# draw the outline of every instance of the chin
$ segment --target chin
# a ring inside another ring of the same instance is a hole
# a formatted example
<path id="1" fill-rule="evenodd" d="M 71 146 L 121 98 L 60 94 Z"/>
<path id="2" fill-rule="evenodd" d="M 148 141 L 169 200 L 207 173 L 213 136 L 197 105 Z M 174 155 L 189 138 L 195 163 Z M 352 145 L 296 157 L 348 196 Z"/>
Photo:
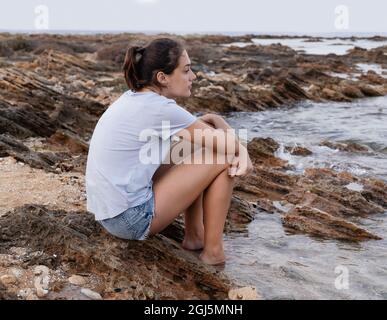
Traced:
<path id="1" fill-rule="evenodd" d="M 180 95 L 181 98 L 187 98 L 191 96 L 191 92 L 189 89 L 188 92 L 185 93 Z"/>

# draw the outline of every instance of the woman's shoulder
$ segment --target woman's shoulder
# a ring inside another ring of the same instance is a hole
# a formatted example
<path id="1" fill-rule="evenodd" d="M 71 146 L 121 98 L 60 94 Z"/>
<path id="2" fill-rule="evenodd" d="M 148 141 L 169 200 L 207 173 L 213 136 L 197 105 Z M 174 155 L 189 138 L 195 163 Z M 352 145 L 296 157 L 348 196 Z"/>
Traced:
<path id="1" fill-rule="evenodd" d="M 176 103 L 175 99 L 168 98 L 155 92 L 150 91 L 144 92 L 135 92 L 131 90 L 127 90 L 122 96 L 126 97 L 131 98 L 137 101 L 144 101 L 156 103 L 161 104 L 170 104 L 175 105 Z"/>

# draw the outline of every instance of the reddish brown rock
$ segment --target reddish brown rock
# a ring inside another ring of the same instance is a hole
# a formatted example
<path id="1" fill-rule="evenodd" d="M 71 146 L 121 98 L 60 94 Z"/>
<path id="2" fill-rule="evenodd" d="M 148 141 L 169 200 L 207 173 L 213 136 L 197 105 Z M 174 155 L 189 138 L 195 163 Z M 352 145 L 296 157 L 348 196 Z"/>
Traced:
<path id="1" fill-rule="evenodd" d="M 311 235 L 330 239 L 334 239 L 352 241 L 377 240 L 382 239 L 378 236 L 374 235 L 350 222 L 340 218 L 333 216 L 326 212 L 314 208 L 306 207 L 297 207 L 290 212 L 282 217 L 283 225 L 297 232 L 307 233 Z"/>

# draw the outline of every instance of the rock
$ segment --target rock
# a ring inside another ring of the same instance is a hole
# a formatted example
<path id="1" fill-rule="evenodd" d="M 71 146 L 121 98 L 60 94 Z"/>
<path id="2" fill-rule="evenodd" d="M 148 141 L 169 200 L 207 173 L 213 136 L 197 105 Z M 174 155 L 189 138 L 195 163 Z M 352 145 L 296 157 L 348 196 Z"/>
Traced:
<path id="1" fill-rule="evenodd" d="M 155 294 L 154 290 L 153 290 L 149 288 L 144 288 L 143 292 L 146 298 L 152 300 L 155 298 Z"/>
<path id="2" fill-rule="evenodd" d="M 315 208 L 301 206 L 297 206 L 282 217 L 282 219 L 284 226 L 289 227 L 296 231 L 305 232 L 312 235 L 332 239 L 344 240 L 351 241 L 378 240 L 382 239 L 379 236 L 372 234 L 364 229 L 359 227 L 352 223 L 348 222 L 341 218 L 335 217 L 328 213 Z"/>
<path id="3" fill-rule="evenodd" d="M 23 269 L 15 267 L 14 267 L 10 269 L 10 272 L 18 279 L 20 279 L 25 273 L 25 271 Z"/>
<path id="4" fill-rule="evenodd" d="M 27 299 L 28 296 L 33 294 L 33 292 L 31 288 L 24 288 L 19 290 L 17 295 L 19 295 L 17 296 L 23 299 Z"/>
<path id="5" fill-rule="evenodd" d="M 237 195 L 233 195 L 228 213 L 226 222 L 225 227 L 225 233 L 234 232 L 245 232 L 248 224 L 250 222 L 253 220 L 256 213 L 256 208 L 251 204 L 247 201 Z"/>
<path id="6" fill-rule="evenodd" d="M 363 92 L 357 87 L 353 85 L 343 85 L 341 88 L 341 93 L 350 98 L 363 98 L 364 96 Z"/>
<path id="7" fill-rule="evenodd" d="M 341 151 L 352 152 L 357 152 L 366 153 L 370 151 L 370 149 L 366 146 L 361 145 L 353 142 L 347 143 L 342 143 L 332 142 L 325 140 L 326 141 L 322 141 L 319 145 L 328 147 L 332 149 L 337 149 Z"/>
<path id="8" fill-rule="evenodd" d="M 228 296 L 230 300 L 261 300 L 262 298 L 256 291 L 256 287 L 243 287 L 236 289 L 232 289 L 228 292 Z"/>
<path id="9" fill-rule="evenodd" d="M 41 265 L 39 265 L 34 268 L 34 273 L 35 275 L 48 274 L 49 272 L 49 268 L 47 266 Z"/>
<path id="10" fill-rule="evenodd" d="M 80 292 L 89 298 L 93 300 L 103 300 L 102 296 L 98 293 L 92 290 L 86 288 L 82 288 Z"/>
<path id="11" fill-rule="evenodd" d="M 274 156 L 274 154 L 280 146 L 276 141 L 271 138 L 259 138 L 255 137 L 248 143 L 247 148 L 251 159 L 254 165 L 263 165 L 271 167 L 282 167 L 286 165 L 287 161 L 278 158 Z"/>
<path id="12" fill-rule="evenodd" d="M 3 285 L 7 287 L 12 285 L 16 285 L 18 283 L 18 279 L 13 275 L 9 274 L 5 274 L 0 277 L 0 281 Z"/>
<path id="13" fill-rule="evenodd" d="M 34 273 L 36 276 L 34 282 L 34 286 L 36 290 L 36 293 L 39 298 L 41 298 L 45 296 L 49 293 L 49 285 L 50 279 L 49 272 L 49 268 L 43 265 L 40 265 L 36 267 L 35 266 Z"/>
<path id="14" fill-rule="evenodd" d="M 286 149 L 285 150 L 292 154 L 292 155 L 305 156 L 311 155 L 313 153 L 310 150 L 304 147 L 300 146 L 296 146 L 292 147 L 288 146 L 284 148 Z"/>
<path id="15" fill-rule="evenodd" d="M 33 293 L 31 293 L 27 295 L 25 299 L 26 300 L 39 300 L 39 297 Z"/>
<path id="16" fill-rule="evenodd" d="M 383 93 L 381 92 L 376 88 L 369 85 L 361 85 L 360 88 L 361 92 L 366 96 L 368 97 L 372 97 L 383 96 Z"/>
<path id="17" fill-rule="evenodd" d="M 34 284 L 36 291 L 36 295 L 41 298 L 46 296 L 49 292 L 49 290 L 48 289 L 44 289 L 41 284 L 41 280 L 38 278 L 39 279 L 35 279 L 35 283 Z"/>
<path id="18" fill-rule="evenodd" d="M 81 286 L 85 284 L 86 282 L 85 278 L 81 276 L 77 275 L 72 275 L 72 276 L 68 278 L 69 283 L 73 284 L 74 285 Z"/>
<path id="19" fill-rule="evenodd" d="M 324 88 L 322 91 L 321 95 L 324 99 L 328 100 L 337 101 L 350 101 L 350 99 L 345 96 L 340 92 L 328 88 Z"/>
<path id="20" fill-rule="evenodd" d="M 84 175 L 89 139 L 98 120 L 109 104 L 127 89 L 119 69 L 128 43 L 146 44 L 150 37 L 142 35 L 131 37 L 119 35 L 93 36 L 69 36 L 43 35 L 20 43 L 34 43 L 35 52 L 9 48 L 2 51 L 8 56 L 6 63 L 0 61 L 0 158 L 4 156 L 53 173 L 79 170 Z M 38 204 L 24 206 L 0 216 L 0 251 L 8 253 L 28 266 L 44 264 L 56 269 L 59 263 L 72 264 L 67 270 L 97 270 L 114 278 L 123 276 L 137 283 L 136 291 L 143 293 L 144 282 L 160 288 L 154 297 L 167 288 L 173 299 L 190 298 L 208 299 L 213 297 L 226 298 L 230 288 L 228 279 L 197 262 L 191 254 L 181 250 L 178 242 L 184 237 L 184 221 L 178 218 L 172 225 L 172 232 L 155 236 L 144 242 L 121 241 L 102 230 L 91 214 L 85 211 L 55 210 L 41 206 L 47 199 L 39 199 Z M 250 38 L 222 36 L 188 37 L 185 38 L 198 78 L 193 87 L 194 95 L 179 102 L 192 112 L 262 111 L 271 108 L 280 108 L 308 99 L 315 101 L 329 100 L 348 101 L 366 96 L 374 96 L 387 93 L 387 81 L 371 72 L 355 81 L 328 76 L 332 71 L 352 76 L 356 71 L 355 64 L 360 62 L 387 63 L 386 48 L 375 50 L 363 50 L 358 48 L 343 56 L 332 55 L 324 57 L 298 53 L 286 46 L 277 44 L 268 46 L 248 45 L 244 48 L 229 48 L 219 45 L 240 40 L 249 45 Z M 357 178 L 350 174 L 324 170 L 307 171 L 297 176 L 287 171 L 292 168 L 286 161 L 278 158 L 279 143 L 270 138 L 255 138 L 249 144 L 248 149 L 256 170 L 249 178 L 237 178 L 235 188 L 237 195 L 233 197 L 226 224 L 226 231 L 244 232 L 259 208 L 288 218 L 283 223 L 285 228 L 312 236 L 359 241 L 373 238 L 358 226 L 347 224 L 350 219 L 385 212 L 387 205 L 386 185 L 380 181 Z M 36 271 L 36 289 L 43 298 L 48 291 L 49 271 L 41 269 Z M 28 248 L 28 252 L 48 252 L 27 261 L 27 252 L 21 256 L 11 251 L 11 246 Z M 85 43 L 95 54 L 79 54 L 79 43 Z M 309 155 L 308 150 L 293 147 L 292 154 Z M 2 40 L 15 40 L 15 36 L 4 33 Z M 42 142 L 38 144 L 27 142 L 31 138 Z M 12 260 L 6 262 L 7 269 L 14 265 Z M 104 289 L 94 288 L 98 292 L 112 292 Z M 150 262 L 156 269 L 149 271 Z M 298 211 L 293 208 L 298 205 L 303 210 Z M 358 149 L 350 146 L 351 153 Z M 2 161 L 2 168 L 9 163 Z M 37 297 L 33 291 L 29 297 Z M 74 153 L 81 158 L 73 158 Z"/>

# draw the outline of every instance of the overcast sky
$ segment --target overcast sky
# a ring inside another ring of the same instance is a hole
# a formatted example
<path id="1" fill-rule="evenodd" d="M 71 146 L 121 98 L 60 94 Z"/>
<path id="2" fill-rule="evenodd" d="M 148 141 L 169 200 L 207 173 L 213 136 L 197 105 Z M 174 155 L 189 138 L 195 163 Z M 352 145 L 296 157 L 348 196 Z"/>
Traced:
<path id="1" fill-rule="evenodd" d="M 65 0 L 1 0 L 0 7 L 0 30 L 35 30 L 37 25 L 44 28 L 48 26 L 48 31 L 58 30 L 113 31 L 133 31 L 198 32 L 303 32 L 307 33 L 322 32 L 364 32 L 387 33 L 387 0 L 281 0 L 238 0 L 234 1 L 224 0 L 137 0 Z M 335 8 L 340 5 L 346 5 L 348 16 L 346 23 L 337 24 L 337 19 L 345 18 L 346 12 L 340 11 L 335 13 Z M 41 11 L 36 13 L 35 9 L 40 5 L 44 5 L 48 10 L 48 15 Z M 40 20 L 43 16 L 43 26 Z"/>

